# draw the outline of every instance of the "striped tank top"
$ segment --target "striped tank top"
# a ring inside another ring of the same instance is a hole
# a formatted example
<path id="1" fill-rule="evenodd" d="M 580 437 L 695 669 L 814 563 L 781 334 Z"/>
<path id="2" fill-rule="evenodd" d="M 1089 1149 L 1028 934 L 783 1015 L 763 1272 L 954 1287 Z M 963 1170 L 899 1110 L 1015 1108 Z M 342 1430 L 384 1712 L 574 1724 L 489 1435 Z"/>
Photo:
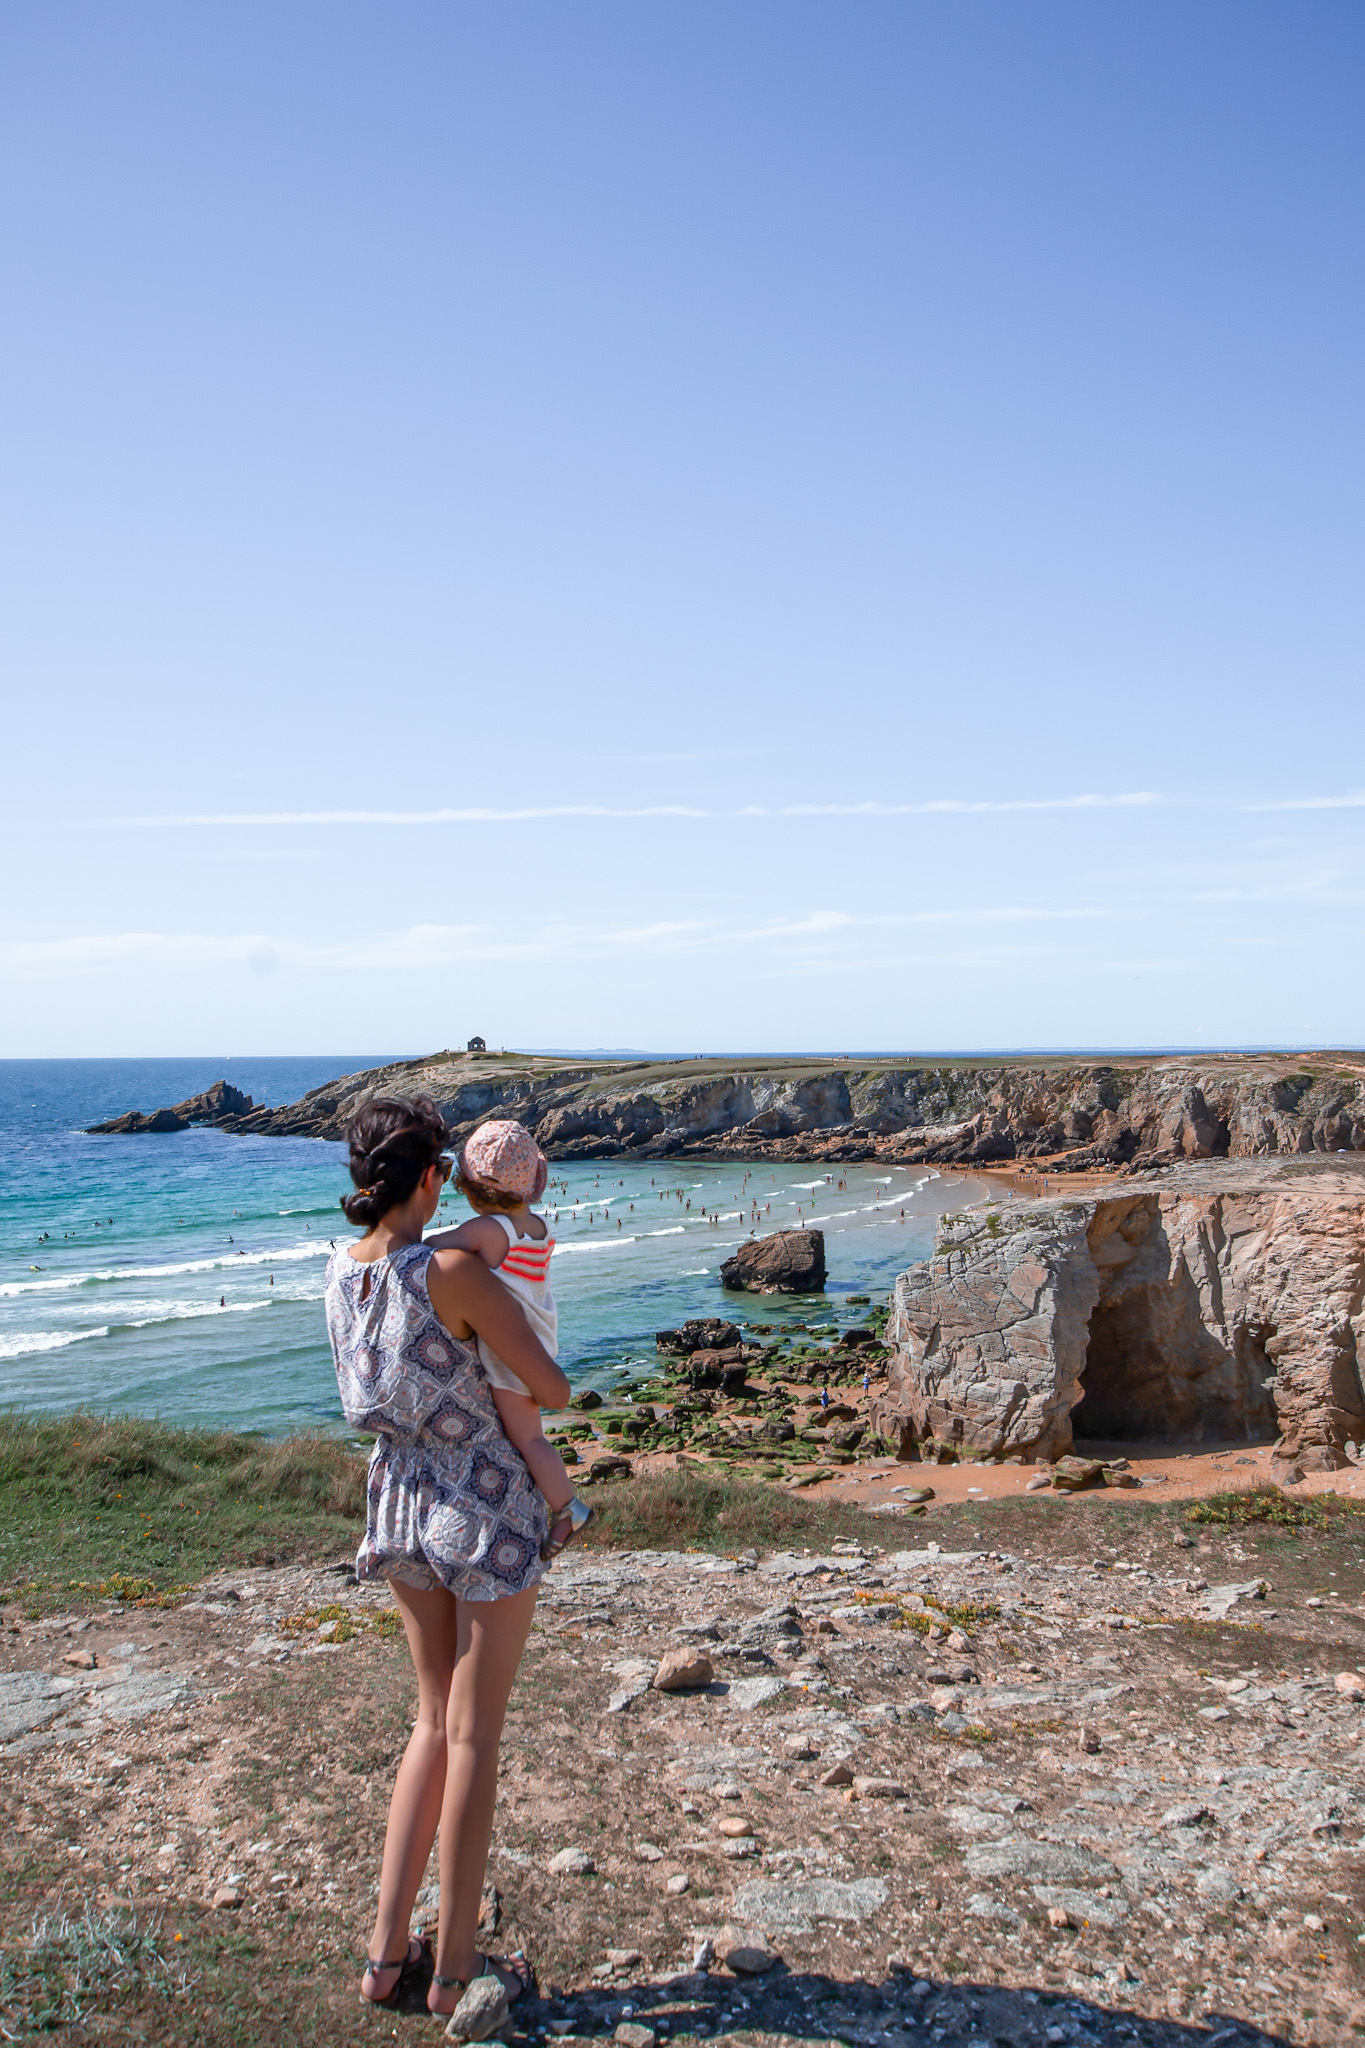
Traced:
<path id="1" fill-rule="evenodd" d="M 501 1262 L 491 1271 L 517 1299 L 535 1336 L 552 1358 L 558 1351 L 557 1311 L 548 1278 L 550 1261 L 556 1242 L 551 1235 L 539 1240 L 519 1235 L 507 1214 L 490 1212 L 505 1231 L 510 1242 Z M 524 1393 L 528 1390 L 481 1337 L 478 1341 L 479 1358 L 492 1385 Z"/>

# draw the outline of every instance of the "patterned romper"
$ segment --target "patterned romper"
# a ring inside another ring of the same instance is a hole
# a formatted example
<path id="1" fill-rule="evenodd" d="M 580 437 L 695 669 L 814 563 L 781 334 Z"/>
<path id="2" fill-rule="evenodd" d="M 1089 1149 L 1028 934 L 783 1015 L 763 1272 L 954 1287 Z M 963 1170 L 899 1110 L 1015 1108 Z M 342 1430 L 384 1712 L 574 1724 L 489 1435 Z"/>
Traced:
<path id="1" fill-rule="evenodd" d="M 324 1305 L 346 1422 L 378 1434 L 368 1473 L 367 1529 L 355 1563 L 359 1578 L 386 1577 L 424 1591 L 442 1585 L 459 1599 L 483 1602 L 519 1593 L 538 1583 L 545 1569 L 538 1552 L 547 1532 L 548 1510 L 524 1463 L 502 1429 L 473 1344 L 451 1336 L 430 1303 L 426 1282 L 431 1248 L 419 1242 L 366 1265 L 339 1249 L 328 1264 Z"/>

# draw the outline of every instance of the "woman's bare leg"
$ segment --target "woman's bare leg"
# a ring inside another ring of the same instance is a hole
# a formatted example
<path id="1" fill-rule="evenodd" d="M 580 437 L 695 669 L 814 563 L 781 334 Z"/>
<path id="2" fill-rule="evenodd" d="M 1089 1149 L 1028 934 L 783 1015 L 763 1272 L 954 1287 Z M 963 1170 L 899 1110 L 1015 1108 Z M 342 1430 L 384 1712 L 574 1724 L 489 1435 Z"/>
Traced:
<path id="1" fill-rule="evenodd" d="M 418 1707 L 414 1726 L 395 1780 L 387 1824 L 377 1912 L 368 1952 L 374 1960 L 391 1962 L 406 1955 L 413 1904 L 427 1864 L 441 1813 L 447 1762 L 446 1711 L 457 1656 L 459 1611 L 454 1597 L 445 1590 L 419 1591 L 391 1580 L 391 1588 L 402 1615 L 418 1683 Z M 369 1997 L 389 1995 L 396 1978 L 386 1971 L 370 1982 Z"/>
<path id="2" fill-rule="evenodd" d="M 435 1968 L 440 1975 L 467 1981 L 478 1970 L 475 1939 L 494 1813 L 499 1746 L 507 1702 L 521 1660 L 535 1607 L 537 1587 L 523 1593 L 489 1602 L 464 1602 L 459 1605 L 457 1652 L 446 1705 L 445 1728 L 447 1757 L 440 1820 L 440 1924 Z M 428 2003 L 433 2011 L 452 2012 L 460 1994 L 433 1986 Z"/>

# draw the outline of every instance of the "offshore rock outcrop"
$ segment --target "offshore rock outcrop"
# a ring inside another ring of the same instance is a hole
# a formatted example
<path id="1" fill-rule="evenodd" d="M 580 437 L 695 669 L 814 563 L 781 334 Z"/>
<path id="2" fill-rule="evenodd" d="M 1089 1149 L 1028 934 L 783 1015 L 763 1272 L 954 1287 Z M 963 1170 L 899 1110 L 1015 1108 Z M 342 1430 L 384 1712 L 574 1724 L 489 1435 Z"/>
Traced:
<path id="1" fill-rule="evenodd" d="M 131 1112 L 89 1128 L 88 1134 L 99 1135 L 128 1134 L 167 1134 L 185 1130 L 198 1124 L 234 1128 L 257 1110 L 253 1098 L 221 1079 L 202 1093 L 148 1115 Z"/>
<path id="2" fill-rule="evenodd" d="M 994 1203 L 942 1221 L 933 1258 L 898 1278 L 886 1337 L 893 1350 L 886 1391 L 872 1408 L 871 1425 L 909 1457 L 949 1446 L 962 1453 L 1054 1459 L 1082 1440 L 1222 1441 L 1279 1437 L 1276 1458 L 1283 1473 L 1340 1468 L 1365 1437 L 1365 1161 L 1189 1164 L 1094 1196 Z"/>
<path id="3" fill-rule="evenodd" d="M 1239 1056 L 1094 1062 L 1025 1060 L 915 1062 L 779 1059 L 736 1065 L 709 1060 L 566 1062 L 543 1057 L 449 1052 L 340 1077 L 287 1106 L 195 1113 L 184 1118 L 246 1133 L 341 1138 L 347 1119 L 365 1096 L 384 1091 L 427 1092 L 440 1104 L 458 1138 L 492 1115 L 525 1122 L 551 1158 L 704 1156 L 831 1162 L 867 1160 L 960 1165 L 1033 1157 L 1072 1169 L 1137 1170 L 1184 1159 L 1365 1151 L 1365 1062 L 1359 1054 L 1325 1053 L 1299 1057 Z M 100 1129 L 149 1129 L 149 1121 L 121 1119 Z"/>

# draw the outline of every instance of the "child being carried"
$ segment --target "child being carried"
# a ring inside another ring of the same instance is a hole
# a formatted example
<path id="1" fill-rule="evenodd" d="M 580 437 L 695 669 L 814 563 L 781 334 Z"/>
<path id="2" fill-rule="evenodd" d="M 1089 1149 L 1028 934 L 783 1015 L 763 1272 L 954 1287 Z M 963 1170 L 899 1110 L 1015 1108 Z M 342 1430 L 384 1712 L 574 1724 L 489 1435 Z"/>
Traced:
<path id="1" fill-rule="evenodd" d="M 515 1297 L 537 1339 L 553 1359 L 557 1354 L 557 1313 L 547 1274 L 555 1243 L 545 1223 L 529 1206 L 543 1195 L 548 1177 L 548 1164 L 528 1130 L 512 1120 L 484 1123 L 469 1138 L 459 1154 L 456 1184 L 476 1212 L 474 1220 L 425 1239 L 438 1249 L 457 1249 L 476 1254 Z M 540 1409 L 521 1381 L 479 1336 L 477 1341 L 480 1360 L 506 1435 L 520 1453 L 552 1513 L 551 1526 L 540 1555 L 547 1560 L 556 1556 L 590 1519 L 592 1510 L 577 1497 L 562 1459 L 544 1434 Z"/>

